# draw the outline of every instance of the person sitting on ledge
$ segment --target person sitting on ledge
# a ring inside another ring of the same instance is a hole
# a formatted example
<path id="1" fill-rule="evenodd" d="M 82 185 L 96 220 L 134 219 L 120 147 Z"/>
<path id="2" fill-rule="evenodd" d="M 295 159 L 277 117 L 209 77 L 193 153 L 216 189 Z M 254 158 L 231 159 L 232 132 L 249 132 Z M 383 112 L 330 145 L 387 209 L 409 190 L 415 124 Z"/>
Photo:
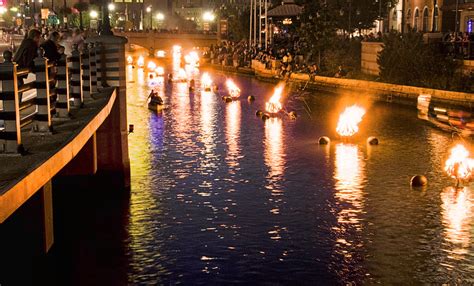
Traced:
<path id="1" fill-rule="evenodd" d="M 338 70 L 334 76 L 334 77 L 339 78 L 345 77 L 347 75 L 347 71 L 345 71 L 341 65 L 338 68 Z"/>

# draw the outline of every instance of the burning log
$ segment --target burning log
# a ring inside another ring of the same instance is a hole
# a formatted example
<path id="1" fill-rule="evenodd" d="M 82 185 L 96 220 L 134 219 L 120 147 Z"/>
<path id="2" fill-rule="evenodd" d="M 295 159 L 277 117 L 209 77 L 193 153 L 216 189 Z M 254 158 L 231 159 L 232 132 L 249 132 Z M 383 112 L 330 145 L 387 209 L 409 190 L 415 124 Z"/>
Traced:
<path id="1" fill-rule="evenodd" d="M 462 144 L 458 144 L 450 150 L 450 156 L 446 161 L 444 170 L 451 178 L 456 179 L 457 185 L 458 187 L 461 182 L 468 182 L 472 179 L 474 166 L 474 159 L 469 157 L 469 152 Z"/>
<path id="2" fill-rule="evenodd" d="M 362 120 L 363 116 L 365 115 L 366 111 L 365 109 L 357 105 L 352 105 L 354 106 L 347 107 L 344 111 L 340 116 L 336 129 L 337 133 L 343 138 L 347 138 L 351 137 L 356 134 L 359 130 L 358 126 Z"/>

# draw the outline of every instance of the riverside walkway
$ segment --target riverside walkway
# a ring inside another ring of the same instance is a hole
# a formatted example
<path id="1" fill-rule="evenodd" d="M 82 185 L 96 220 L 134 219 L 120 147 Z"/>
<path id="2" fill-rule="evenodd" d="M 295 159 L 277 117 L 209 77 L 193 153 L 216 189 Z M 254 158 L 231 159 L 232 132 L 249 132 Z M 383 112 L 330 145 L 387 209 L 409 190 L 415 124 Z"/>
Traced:
<path id="1" fill-rule="evenodd" d="M 41 232 L 37 237 L 43 241 L 43 251 L 47 252 L 54 243 L 52 196 L 52 181 L 59 177 L 71 177 L 71 184 L 75 184 L 80 178 L 102 174 L 108 178 L 115 178 L 109 183 L 121 188 L 129 188 L 128 128 L 126 114 L 125 69 L 125 49 L 126 39 L 111 35 L 88 39 L 88 47 L 81 51 L 75 48 L 69 60 L 64 54 L 57 65 L 51 65 L 39 49 L 34 70 L 18 69 L 16 64 L 12 61 L 12 52 L 4 51 L 4 62 L 0 64 L 1 93 L 0 98 L 0 193 L 0 232 L 3 223 L 7 222 L 14 213 L 32 200 L 39 202 L 40 214 L 30 219 L 42 225 Z M 15 233 L 4 233 L 1 239 L 14 240 Z M 28 83 L 22 83 L 25 76 L 34 79 Z"/>

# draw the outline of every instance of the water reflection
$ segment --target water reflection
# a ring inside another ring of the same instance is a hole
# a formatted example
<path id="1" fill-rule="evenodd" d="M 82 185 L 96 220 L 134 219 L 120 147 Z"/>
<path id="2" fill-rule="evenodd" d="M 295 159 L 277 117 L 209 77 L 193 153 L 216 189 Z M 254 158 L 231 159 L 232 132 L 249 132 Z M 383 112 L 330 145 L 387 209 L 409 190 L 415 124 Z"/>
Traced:
<path id="1" fill-rule="evenodd" d="M 216 114 L 215 109 L 216 101 L 215 97 L 212 93 L 206 92 L 202 92 L 200 98 L 200 141 L 204 144 L 204 148 L 202 152 L 205 158 L 200 162 L 202 168 L 206 170 L 206 174 L 209 170 L 209 168 L 213 169 L 217 166 L 212 162 L 214 162 L 215 156 L 214 152 L 216 147 L 215 139 L 216 135 Z"/>
<path id="2" fill-rule="evenodd" d="M 137 73 L 137 77 L 138 83 L 140 86 L 144 86 L 145 84 L 145 73 L 143 68 L 138 68 Z"/>
<path id="3" fill-rule="evenodd" d="M 226 119 L 226 139 L 228 147 L 226 159 L 230 168 L 236 168 L 239 164 L 240 148 L 239 143 L 241 123 L 241 101 L 235 101 L 226 105 L 226 112 L 227 110 Z"/>
<path id="4" fill-rule="evenodd" d="M 272 193 L 278 193 L 282 191 L 279 189 L 278 182 L 283 178 L 285 163 L 285 158 L 283 142 L 283 135 L 282 120 L 279 118 L 271 118 L 265 121 L 265 151 L 264 153 L 265 163 L 269 168 L 269 172 L 267 176 L 268 182 L 268 189 L 272 190 Z"/>
<path id="5" fill-rule="evenodd" d="M 451 251 L 451 258 L 456 259 L 461 259 L 463 255 L 468 253 L 470 245 L 473 219 L 472 204 L 474 200 L 471 189 L 467 187 L 461 188 L 450 187 L 444 189 L 441 194 L 442 206 L 442 214 L 444 229 L 444 234 L 446 241 L 452 244 L 453 248 Z"/>
<path id="6" fill-rule="evenodd" d="M 337 223 L 332 229 L 334 233 L 336 241 L 335 250 L 337 264 L 343 263 L 338 266 L 341 278 L 350 280 L 356 273 L 355 269 L 363 266 L 358 266 L 360 258 L 358 256 L 363 246 L 361 237 L 363 228 L 361 216 L 363 212 L 364 203 L 363 190 L 365 178 L 365 167 L 362 155 L 357 145 L 339 143 L 335 147 L 335 171 L 334 169 L 336 207 L 335 212 Z"/>

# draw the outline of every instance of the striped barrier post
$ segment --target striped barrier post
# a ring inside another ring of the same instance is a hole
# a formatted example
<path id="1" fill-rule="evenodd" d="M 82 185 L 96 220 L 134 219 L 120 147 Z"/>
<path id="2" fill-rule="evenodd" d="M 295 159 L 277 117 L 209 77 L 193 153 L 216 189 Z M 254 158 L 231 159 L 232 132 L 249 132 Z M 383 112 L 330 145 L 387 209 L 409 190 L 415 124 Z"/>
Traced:
<path id="1" fill-rule="evenodd" d="M 87 45 L 86 44 L 82 52 L 81 60 L 82 64 L 81 63 L 82 75 L 82 84 L 83 98 L 86 99 L 92 99 L 91 94 L 91 88 L 90 67 L 90 58 L 89 51 L 87 47 Z"/>
<path id="2" fill-rule="evenodd" d="M 32 131 L 35 132 L 47 133 L 52 131 L 51 116 L 51 106 L 49 88 L 50 87 L 48 65 L 48 60 L 44 56 L 44 51 L 41 47 L 38 51 L 38 56 L 34 60 L 34 72 L 36 76 L 35 86 L 36 90 L 36 97 L 35 101 L 37 108 L 37 112 L 34 118 L 33 122 Z"/>
<path id="3" fill-rule="evenodd" d="M 3 103 L 3 110 L 0 110 L 0 120 L 3 120 L 4 130 L 0 132 L 0 153 L 5 154 L 21 154 L 24 150 L 22 144 L 21 136 L 19 102 L 17 71 L 17 65 L 11 61 L 13 56 L 12 51 L 6 51 L 3 53 L 4 61 L 0 66 L 0 99 Z"/>
<path id="4" fill-rule="evenodd" d="M 56 117 L 61 118 L 70 118 L 69 93 L 69 71 L 67 63 L 67 58 L 65 54 L 62 54 L 60 59 L 59 59 L 57 67 L 58 67 L 58 71 L 56 76 L 57 82 L 57 86 L 56 90 L 57 94 L 56 111 Z"/>
<path id="5" fill-rule="evenodd" d="M 89 51 L 90 71 L 90 77 L 91 93 L 94 94 L 98 92 L 97 85 L 97 75 L 96 56 L 96 48 L 94 44 L 95 43 L 89 43 Z"/>
<path id="6" fill-rule="evenodd" d="M 97 90 L 99 91 L 102 89 L 103 85 L 102 86 L 103 80 L 102 57 L 103 47 L 101 43 L 100 42 L 96 42 L 94 45 L 95 45 L 95 53 L 96 73 L 96 82 Z"/>
<path id="7" fill-rule="evenodd" d="M 83 105 L 82 83 L 81 70 L 81 56 L 79 51 L 77 45 L 74 44 L 71 59 L 71 70 L 70 68 L 71 75 L 71 79 L 70 83 L 71 87 L 71 97 L 73 101 L 73 107 L 82 107 Z"/>

